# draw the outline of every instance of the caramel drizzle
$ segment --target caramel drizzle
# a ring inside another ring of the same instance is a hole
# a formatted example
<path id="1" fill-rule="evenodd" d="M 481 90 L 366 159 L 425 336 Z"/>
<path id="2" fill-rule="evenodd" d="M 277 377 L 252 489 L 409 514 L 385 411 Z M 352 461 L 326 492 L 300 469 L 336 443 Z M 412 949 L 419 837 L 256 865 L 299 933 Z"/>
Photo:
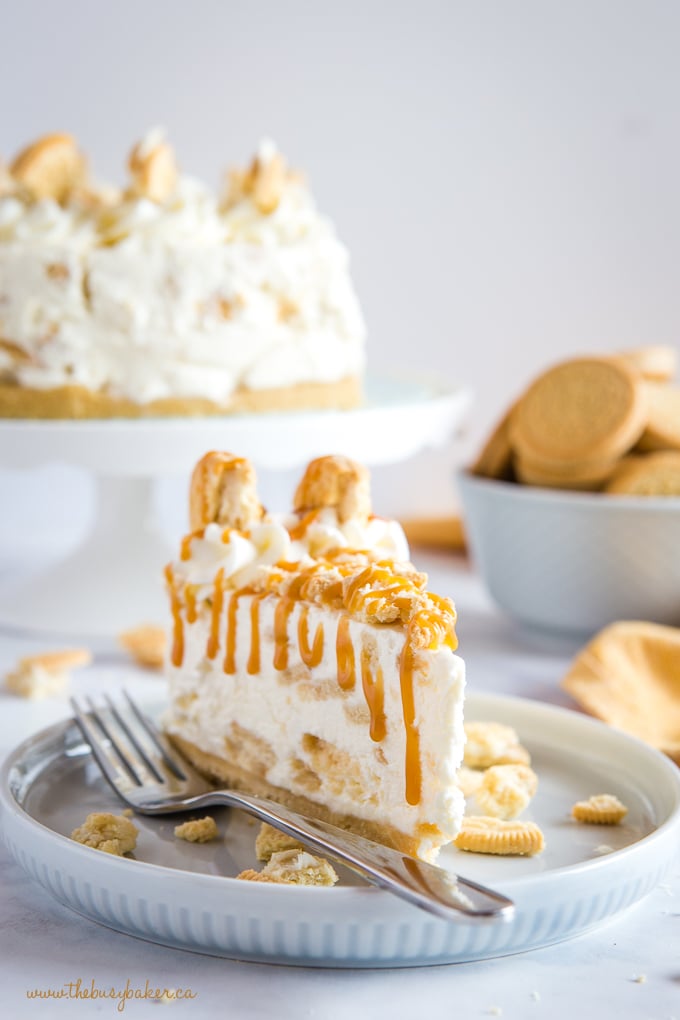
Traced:
<path id="1" fill-rule="evenodd" d="M 224 569 L 220 568 L 215 577 L 212 603 L 211 624 L 209 637 L 206 649 L 207 658 L 212 660 L 216 657 L 219 647 L 219 628 L 223 605 L 225 588 L 224 583 Z"/>
<path id="2" fill-rule="evenodd" d="M 184 628 L 181 613 L 181 605 L 174 576 L 171 565 L 167 565 L 165 569 L 165 576 L 168 584 L 171 602 L 171 610 L 173 622 L 173 641 L 171 653 L 171 661 L 173 666 L 177 667 L 181 666 L 184 658 Z"/>
<path id="3" fill-rule="evenodd" d="M 184 592 L 184 596 L 186 608 L 186 622 L 189 624 L 196 622 L 197 616 L 197 587 L 194 585 L 187 584 Z"/>
<path id="4" fill-rule="evenodd" d="M 277 671 L 286 670 L 288 663 L 288 621 L 296 603 L 293 597 L 288 595 L 280 598 L 275 610 L 274 623 L 274 629 L 275 647 L 273 665 Z"/>
<path id="5" fill-rule="evenodd" d="M 298 540 L 304 537 L 308 529 L 318 518 L 321 512 L 320 508 L 316 508 L 306 513 L 297 524 L 293 525 L 289 530 L 289 535 L 292 540 Z"/>
<path id="6" fill-rule="evenodd" d="M 370 736 L 373 741 L 378 742 L 382 741 L 386 734 L 386 719 L 384 711 L 384 682 L 381 666 L 377 665 L 375 675 L 371 672 L 370 653 L 368 648 L 364 646 L 361 651 L 361 671 L 363 691 L 370 714 Z"/>
<path id="7" fill-rule="evenodd" d="M 411 639 L 411 625 L 409 625 L 409 631 L 400 660 L 400 683 L 406 742 L 405 759 L 405 796 L 408 804 L 415 805 L 419 803 L 421 795 L 422 777 L 420 754 L 420 732 L 415 723 L 415 704 L 413 682 L 415 652 Z"/>
<path id="8" fill-rule="evenodd" d="M 253 675 L 258 673 L 260 669 L 260 629 L 259 610 L 260 602 L 266 597 L 268 593 L 261 593 L 253 597 L 250 608 L 251 624 L 251 640 L 249 656 L 246 668 L 249 675 Z"/>
<path id="9" fill-rule="evenodd" d="M 338 684 L 343 691 L 349 691 L 355 687 L 356 679 L 356 673 L 355 654 L 350 632 L 350 617 L 344 614 L 339 621 L 337 630 L 336 643 L 337 673 Z"/>
<path id="10" fill-rule="evenodd" d="M 236 670 L 235 658 L 236 644 L 237 614 L 239 598 L 246 592 L 243 590 L 236 590 L 230 597 L 228 605 L 227 618 L 227 626 L 225 648 L 225 655 L 223 665 L 223 671 L 227 674 L 234 674 Z"/>
<path id="11" fill-rule="evenodd" d="M 324 630 L 321 621 L 317 626 L 311 648 L 309 642 L 309 629 L 308 614 L 309 608 L 307 604 L 303 604 L 301 608 L 298 623 L 298 644 L 301 659 L 307 667 L 312 668 L 318 666 L 322 659 L 324 646 Z"/>

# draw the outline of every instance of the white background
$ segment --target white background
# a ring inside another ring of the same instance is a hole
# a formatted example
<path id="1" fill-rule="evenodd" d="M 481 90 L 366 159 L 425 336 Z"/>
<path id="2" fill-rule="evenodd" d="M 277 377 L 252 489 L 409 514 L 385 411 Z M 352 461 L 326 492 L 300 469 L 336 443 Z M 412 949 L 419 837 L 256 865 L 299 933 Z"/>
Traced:
<path id="1" fill-rule="evenodd" d="M 566 355 L 657 342 L 678 345 L 680 240 L 680 5 L 672 0 L 483 0 L 476 2 L 381 0 L 232 2 L 228 0 L 80 0 L 0 2 L 2 47 L 0 153 L 6 158 L 42 131 L 67 130 L 76 134 L 100 177 L 121 180 L 129 145 L 151 125 L 165 124 L 185 170 L 218 184 L 226 164 L 246 161 L 261 135 L 274 136 L 293 164 L 306 169 L 321 209 L 331 215 L 352 253 L 354 277 L 370 329 L 369 366 L 376 373 L 392 367 L 471 385 L 477 395 L 465 436 L 443 453 L 427 455 L 416 465 L 376 472 L 376 503 L 382 512 L 447 509 L 455 504 L 449 469 L 469 457 L 504 404 L 543 366 Z M 89 485 L 77 472 L 54 469 L 28 474 L 0 474 L 0 521 L 20 539 L 44 520 L 44 493 L 50 492 L 52 530 L 79 529 L 88 513 Z M 179 480 L 160 493 L 174 528 L 181 526 Z"/>

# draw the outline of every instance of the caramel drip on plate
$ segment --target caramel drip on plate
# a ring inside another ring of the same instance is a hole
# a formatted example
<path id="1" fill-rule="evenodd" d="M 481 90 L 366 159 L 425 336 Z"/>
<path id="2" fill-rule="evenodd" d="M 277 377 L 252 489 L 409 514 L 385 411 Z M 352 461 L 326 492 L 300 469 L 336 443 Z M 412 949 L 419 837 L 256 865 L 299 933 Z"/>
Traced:
<path id="1" fill-rule="evenodd" d="M 186 586 L 184 595 L 186 607 L 186 622 L 189 624 L 193 624 L 197 618 L 197 606 L 196 602 L 197 598 L 197 591 L 196 586 L 187 584 Z"/>
<path id="2" fill-rule="evenodd" d="M 224 569 L 220 568 L 215 577 L 212 603 L 211 624 L 209 637 L 206 650 L 206 654 L 209 659 L 215 659 L 219 648 L 219 628 L 222 612 L 224 597 Z"/>
<path id="3" fill-rule="evenodd" d="M 355 656 L 350 631 L 350 617 L 344 614 L 339 620 L 336 639 L 337 677 L 340 688 L 346 692 L 355 688 L 356 678 Z"/>
<path id="4" fill-rule="evenodd" d="M 309 639 L 308 606 L 304 603 L 301 608 L 298 624 L 298 640 L 300 655 L 303 662 L 307 667 L 312 668 L 318 666 L 322 659 L 324 646 L 324 636 L 323 623 L 319 623 L 316 629 L 311 649 Z"/>
<path id="5" fill-rule="evenodd" d="M 419 730 L 415 723 L 415 706 L 413 682 L 415 651 L 410 638 L 410 627 L 400 661 L 400 682 L 403 714 L 406 742 L 405 765 L 405 796 L 408 804 L 415 805 L 420 802 L 422 780 L 420 754 L 420 735 Z"/>
<path id="6" fill-rule="evenodd" d="M 260 603 L 267 595 L 267 593 L 261 593 L 253 597 L 250 608 L 251 622 L 251 640 L 249 656 L 246 668 L 249 675 L 253 675 L 258 673 L 260 669 L 260 628 L 259 609 Z"/>
<path id="7" fill-rule="evenodd" d="M 375 675 L 371 672 L 370 650 L 364 645 L 361 651 L 361 671 L 363 691 L 370 714 L 370 736 L 373 741 L 378 742 L 382 741 L 386 734 L 386 720 L 384 710 L 384 683 L 382 670 L 379 663 L 376 667 Z"/>
<path id="8" fill-rule="evenodd" d="M 171 661 L 174 667 L 178 667 L 182 665 L 184 654 L 184 628 L 181 613 L 181 606 L 173 572 L 170 564 L 165 569 L 165 574 L 169 589 L 173 622 L 173 641 L 171 653 Z"/>

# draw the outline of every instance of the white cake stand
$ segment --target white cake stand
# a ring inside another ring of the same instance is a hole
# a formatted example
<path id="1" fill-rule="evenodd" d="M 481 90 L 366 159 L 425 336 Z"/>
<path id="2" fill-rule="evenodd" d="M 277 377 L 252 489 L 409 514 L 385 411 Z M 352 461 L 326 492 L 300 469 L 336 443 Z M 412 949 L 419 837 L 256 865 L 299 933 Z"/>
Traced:
<path id="1" fill-rule="evenodd" d="M 365 405 L 353 410 L 282 413 L 189 419 L 158 419 L 90 421 L 0 421 L 0 468 L 29 469 L 57 460 L 86 469 L 95 477 L 97 498 L 94 527 L 80 546 L 55 566 L 0 590 L 0 625 L 26 631 L 79 636 L 109 636 L 144 621 L 165 619 L 162 567 L 174 554 L 154 520 L 152 501 L 154 480 L 175 475 L 188 475 L 195 462 L 209 449 L 227 449 L 249 458 L 259 467 L 283 470 L 301 466 L 314 457 L 331 452 L 344 454 L 373 466 L 404 460 L 425 447 L 445 444 L 460 423 L 470 403 L 470 390 L 382 379 L 367 382 Z"/>

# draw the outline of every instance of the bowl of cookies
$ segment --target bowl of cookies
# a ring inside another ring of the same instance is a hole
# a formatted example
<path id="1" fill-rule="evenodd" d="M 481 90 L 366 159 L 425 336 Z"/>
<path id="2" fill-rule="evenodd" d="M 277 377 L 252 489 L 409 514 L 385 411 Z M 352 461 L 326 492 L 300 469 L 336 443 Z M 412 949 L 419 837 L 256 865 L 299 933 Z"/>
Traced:
<path id="1" fill-rule="evenodd" d="M 473 465 L 458 477 L 471 553 L 495 602 L 521 622 L 547 629 L 589 635 L 617 619 L 636 619 L 680 626 L 680 386 L 674 383 L 677 355 L 673 348 L 651 347 L 619 354 L 571 359 L 545 370 L 510 407 L 490 436 Z"/>

